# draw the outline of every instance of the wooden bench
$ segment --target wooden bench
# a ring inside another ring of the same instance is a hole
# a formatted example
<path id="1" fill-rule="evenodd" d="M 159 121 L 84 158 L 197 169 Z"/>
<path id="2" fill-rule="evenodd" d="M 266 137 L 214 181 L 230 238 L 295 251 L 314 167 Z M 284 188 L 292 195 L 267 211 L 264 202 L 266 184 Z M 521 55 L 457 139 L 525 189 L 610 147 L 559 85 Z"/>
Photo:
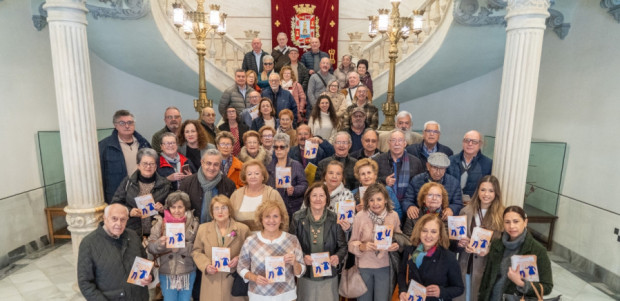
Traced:
<path id="1" fill-rule="evenodd" d="M 57 216 L 66 216 L 66 212 L 64 210 L 65 205 L 59 205 L 55 206 L 44 208 L 46 215 L 48 227 L 48 232 L 51 245 L 54 245 L 56 239 L 71 239 L 71 235 L 66 226 L 61 229 L 54 231 L 53 222 L 53 218 Z"/>
<path id="2" fill-rule="evenodd" d="M 530 233 L 539 241 L 546 246 L 547 250 L 550 251 L 552 247 L 553 242 L 553 238 L 554 226 L 556 221 L 558 217 L 541 210 L 530 205 L 524 204 L 524 209 L 527 215 L 528 220 L 528 224 L 534 223 L 545 224 L 549 224 L 549 230 L 546 241 L 543 236 L 537 232 L 530 229 Z"/>

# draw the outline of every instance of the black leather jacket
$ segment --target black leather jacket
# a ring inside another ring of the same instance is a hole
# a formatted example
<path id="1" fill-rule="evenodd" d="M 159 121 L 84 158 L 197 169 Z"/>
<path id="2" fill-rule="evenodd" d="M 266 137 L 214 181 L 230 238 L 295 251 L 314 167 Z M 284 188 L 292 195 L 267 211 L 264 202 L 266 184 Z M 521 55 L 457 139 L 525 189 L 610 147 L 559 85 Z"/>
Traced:
<path id="1" fill-rule="evenodd" d="M 327 212 L 327 216 L 324 223 L 323 240 L 323 252 L 329 252 L 330 256 L 337 255 L 339 259 L 338 272 L 339 273 L 343 264 L 344 258 L 348 251 L 348 247 L 344 232 L 339 224 L 337 224 L 337 216 L 334 212 L 330 211 L 326 208 Z M 307 217 L 310 209 L 301 209 L 294 214 L 289 230 L 290 233 L 298 238 L 304 255 L 310 255 L 311 245 L 312 244 L 310 230 L 310 225 L 308 224 Z M 304 276 L 305 277 L 309 278 L 312 273 L 312 266 L 307 266 Z M 331 277 L 335 277 L 338 273 L 333 273 Z"/>

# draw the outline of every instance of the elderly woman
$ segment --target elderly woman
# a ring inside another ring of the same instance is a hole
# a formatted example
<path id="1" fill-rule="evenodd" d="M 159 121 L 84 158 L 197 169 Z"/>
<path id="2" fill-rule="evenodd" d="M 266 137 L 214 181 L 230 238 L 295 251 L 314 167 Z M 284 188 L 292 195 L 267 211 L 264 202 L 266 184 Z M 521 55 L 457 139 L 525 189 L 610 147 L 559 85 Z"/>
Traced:
<path id="1" fill-rule="evenodd" d="M 338 203 L 347 200 L 354 200 L 354 197 L 350 190 L 344 186 L 344 163 L 334 160 L 327 165 L 324 175 L 323 181 L 326 185 L 328 189 L 330 195 L 331 201 L 327 208 L 336 213 L 337 213 Z M 348 230 L 348 226 L 347 229 L 342 228 L 346 231 Z"/>
<path id="2" fill-rule="evenodd" d="M 430 301 L 441 300 L 450 300 L 462 294 L 464 289 L 460 273 L 460 269 L 454 254 L 447 250 L 449 243 L 447 231 L 441 219 L 436 215 L 423 215 L 415 226 L 411 239 L 412 245 L 405 248 L 398 272 L 398 279 L 399 297 L 400 301 L 404 301 L 408 300 L 408 296 L 407 292 L 410 282 L 413 280 L 426 287 L 426 300 Z"/>
<path id="3" fill-rule="evenodd" d="M 262 146 L 271 158 L 274 154 L 273 149 L 274 141 L 274 137 L 276 133 L 276 130 L 272 127 L 266 126 L 262 126 L 259 130 L 261 146 Z"/>
<path id="4" fill-rule="evenodd" d="M 156 222 L 151 229 L 151 233 L 148 239 L 148 250 L 152 254 L 159 260 L 159 277 L 161 285 L 162 294 L 165 300 L 190 300 L 196 276 L 196 267 L 190 255 L 192 251 L 194 241 L 199 223 L 198 218 L 193 215 L 189 196 L 185 192 L 177 191 L 170 194 L 166 199 L 163 219 L 160 215 L 155 216 Z M 166 248 L 166 234 L 165 229 L 166 225 L 173 223 L 183 223 L 185 228 L 184 238 L 185 242 L 185 247 L 181 248 Z"/>
<path id="5" fill-rule="evenodd" d="M 283 200 L 279 193 L 274 189 L 266 185 L 269 175 L 262 162 L 258 160 L 249 160 L 243 164 L 241 171 L 241 180 L 244 186 L 235 191 L 231 196 L 231 201 L 235 215 L 236 220 L 247 225 L 251 231 L 260 231 L 261 224 L 255 224 L 254 213 L 263 201 L 270 200 L 275 200 L 284 204 Z"/>
<path id="6" fill-rule="evenodd" d="M 253 70 L 247 70 L 246 73 L 246 84 L 250 87 L 257 91 L 257 92 L 261 93 L 261 89 L 258 85 L 257 82 L 258 78 L 257 73 Z"/>
<path id="7" fill-rule="evenodd" d="M 378 165 L 373 159 L 365 158 L 356 162 L 354 169 L 354 174 L 360 183 L 360 187 L 351 191 L 353 194 L 357 205 L 356 207 L 357 211 L 361 211 L 364 205 L 361 201 L 364 193 L 369 186 L 377 182 Z M 402 212 L 400 204 L 392 187 L 386 186 L 387 191 L 394 210 L 398 215 L 401 220 L 403 212 Z"/>
<path id="8" fill-rule="evenodd" d="M 270 55 L 265 55 L 262 60 L 263 66 L 263 71 L 259 74 L 258 75 L 258 79 L 257 84 L 261 89 L 265 89 L 269 87 L 269 75 L 273 72 L 274 68 L 274 58 Z"/>
<path id="9" fill-rule="evenodd" d="M 394 241 L 385 249 L 378 249 L 375 238 L 379 235 L 375 233 L 376 226 L 387 226 L 392 227 L 392 231 L 396 232 L 400 232 L 400 221 L 397 214 L 393 210 L 392 203 L 389 199 L 387 191 L 383 185 L 376 183 L 368 187 L 363 197 L 364 209 L 356 214 L 350 239 L 348 245 L 349 251 L 355 255 L 357 259 L 357 265 L 363 280 L 368 290 L 364 295 L 360 296 L 357 300 L 362 301 L 378 301 L 389 300 L 393 290 L 391 279 L 393 279 L 389 256 L 388 252 L 398 251 L 399 245 Z"/>
<path id="10" fill-rule="evenodd" d="M 241 139 L 245 133 L 249 129 L 240 119 L 238 112 L 233 107 L 227 107 L 226 112 L 227 116 L 223 117 L 225 122 L 218 127 L 220 131 L 226 131 L 231 133 L 234 138 L 232 152 L 232 156 L 237 156 L 244 145 L 242 139 Z"/>
<path id="11" fill-rule="evenodd" d="M 112 199 L 111 204 L 118 203 L 126 206 L 129 210 L 129 218 L 126 227 L 135 231 L 139 235 L 149 235 L 151 228 L 151 217 L 142 218 L 142 212 L 138 207 L 135 198 L 141 196 L 151 195 L 154 203 L 154 209 L 163 214 L 164 209 L 163 205 L 165 199 L 169 193 L 170 187 L 170 182 L 165 178 L 156 173 L 158 157 L 157 153 L 152 148 L 143 148 L 137 151 L 137 161 L 138 169 L 131 175 L 124 178 L 121 182 Z"/>
<path id="12" fill-rule="evenodd" d="M 460 215 L 467 216 L 467 232 L 468 237 L 462 239 L 458 242 L 459 262 L 462 274 L 463 281 L 466 285 L 465 293 L 455 300 L 478 300 L 478 290 L 481 284 L 481 280 L 487 260 L 486 253 L 475 254 L 474 250 L 468 246 L 470 241 L 471 234 L 473 227 L 480 227 L 493 231 L 493 239 L 499 239 L 504 228 L 503 223 L 503 215 L 504 207 L 502 204 L 500 187 L 498 179 L 492 175 L 487 175 L 482 178 L 478 185 L 478 189 L 475 191 L 469 204 L 461 210 Z"/>
<path id="13" fill-rule="evenodd" d="M 335 137 L 338 130 L 339 121 L 330 97 L 326 95 L 320 95 L 317 100 L 317 104 L 314 108 L 309 119 L 309 125 L 314 136 L 318 136 L 333 143 Z"/>
<path id="14" fill-rule="evenodd" d="M 157 173 L 171 182 L 171 189 L 175 192 L 178 188 L 179 182 L 196 171 L 197 167 L 183 155 L 178 152 L 177 137 L 174 133 L 166 132 L 161 136 L 161 147 L 162 151 L 158 163 Z"/>
<path id="15" fill-rule="evenodd" d="M 297 237 L 286 232 L 289 221 L 283 202 L 267 199 L 256 208 L 255 217 L 255 223 L 260 231 L 246 239 L 241 250 L 238 265 L 239 274 L 249 282 L 248 296 L 250 301 L 257 300 L 288 301 L 297 299 L 294 277 L 300 278 L 304 274 L 306 269 L 300 244 Z M 285 266 L 276 268 L 277 271 L 267 271 L 265 262 L 268 257 L 281 256 Z M 275 282 L 268 280 L 266 272 L 283 274 L 285 282 Z"/>
<path id="16" fill-rule="evenodd" d="M 293 127 L 294 115 L 292 111 L 288 109 L 283 109 L 285 110 L 280 111 L 279 116 L 280 124 L 278 128 L 277 129 L 277 133 L 284 133 L 288 135 L 289 135 L 290 139 L 291 142 L 296 144 L 297 140 L 296 130 Z"/>
<path id="17" fill-rule="evenodd" d="M 279 120 L 275 117 L 276 113 L 272 101 L 268 98 L 262 98 L 259 103 L 259 108 L 258 117 L 253 120 L 251 126 L 251 130 L 258 131 L 262 127 L 266 125 L 275 128 L 279 127 Z"/>
<path id="18" fill-rule="evenodd" d="M 275 159 L 267 167 L 269 175 L 268 185 L 274 188 L 278 191 L 285 203 L 289 216 L 293 216 L 296 211 L 299 210 L 302 204 L 305 191 L 308 187 L 308 183 L 306 179 L 303 166 L 298 162 L 289 158 L 288 154 L 290 147 L 289 136 L 283 133 L 278 133 L 274 138 L 274 147 Z M 276 168 L 290 169 L 290 186 L 286 188 L 276 188 Z"/>
<path id="19" fill-rule="evenodd" d="M 244 146 L 239 153 L 238 157 L 242 162 L 246 162 L 250 160 L 255 159 L 261 161 L 264 165 L 268 165 L 272 161 L 272 157 L 268 154 L 260 144 L 260 134 L 254 130 L 250 130 L 244 134 L 243 138 L 244 142 Z"/>
<path id="20" fill-rule="evenodd" d="M 306 272 L 303 277 L 298 280 L 298 300 L 307 300 L 338 301 L 338 268 L 343 261 L 347 251 L 347 244 L 345 234 L 337 221 L 337 214 L 326 209 L 330 201 L 327 188 L 324 183 L 315 182 L 308 189 L 304 196 L 304 203 L 307 209 L 297 211 L 293 216 L 289 232 L 298 238 L 304 255 L 304 262 L 306 266 Z M 331 276 L 315 277 L 311 254 L 327 252 L 329 256 L 329 261 L 319 268 L 324 270 L 331 269 Z"/>
<path id="21" fill-rule="evenodd" d="M 222 157 L 222 163 L 220 167 L 222 172 L 224 176 L 228 178 L 234 182 L 237 188 L 241 187 L 243 184 L 240 179 L 241 168 L 243 163 L 236 157 L 232 153 L 233 147 L 236 141 L 232 134 L 226 131 L 221 131 L 223 132 L 218 133 L 215 140 L 216 140 L 217 147 Z"/>
<path id="22" fill-rule="evenodd" d="M 355 65 L 352 61 L 352 57 L 350 54 L 346 54 L 344 55 L 343 55 L 341 63 L 339 67 L 335 70 L 333 74 L 336 78 L 339 86 L 339 90 L 344 89 L 347 83 L 347 74 L 349 74 L 349 72 L 356 71 Z"/>
<path id="23" fill-rule="evenodd" d="M 326 91 L 320 95 L 328 95 L 332 103 L 332 107 L 333 107 L 339 119 L 341 119 L 345 113 L 347 106 L 342 103 L 346 103 L 345 97 L 341 92 L 340 94 L 339 85 L 336 79 L 331 79 L 328 83 Z"/>
<path id="24" fill-rule="evenodd" d="M 214 146 L 208 144 L 208 136 L 203 126 L 196 120 L 186 120 L 180 127 L 177 137 L 179 147 L 178 148 L 178 152 L 186 157 L 192 162 L 194 166 L 200 166 L 200 160 L 205 151 L 210 148 L 214 148 Z"/>
<path id="25" fill-rule="evenodd" d="M 290 92 L 295 100 L 297 104 L 298 112 L 298 120 L 301 124 L 303 121 L 305 116 L 307 103 L 306 102 L 306 95 L 301 84 L 298 82 L 296 77 L 290 66 L 285 66 L 280 70 L 281 82 L 281 88 Z"/>
<path id="26" fill-rule="evenodd" d="M 503 294 L 515 295 L 514 294 L 536 297 L 533 287 L 540 293 L 542 288 L 545 295 L 551 293 L 553 287 L 552 272 L 549 258 L 546 249 L 534 239 L 527 229 L 528 220 L 524 210 L 517 206 L 508 206 L 503 213 L 503 219 L 504 231 L 500 239 L 496 239 L 491 243 L 486 265 L 480 287 L 478 300 L 503 300 Z M 522 278 L 519 272 L 511 267 L 511 259 L 512 255 L 536 255 L 537 271 L 539 275 L 539 282 L 530 282 Z"/>
<path id="27" fill-rule="evenodd" d="M 422 186 L 419 193 L 418 192 L 417 202 L 420 209 L 420 213 L 418 217 L 413 219 L 407 216 L 407 218 L 403 226 L 403 232 L 408 236 L 410 236 L 417 220 L 422 216 L 428 214 L 438 215 L 441 218 L 443 211 L 448 208 L 449 203 L 448 200 L 448 194 L 443 185 L 435 182 L 428 182 Z"/>
<path id="28" fill-rule="evenodd" d="M 369 67 L 369 63 L 366 59 L 362 59 L 358 61 L 357 66 L 357 71 L 360 76 L 360 83 L 364 84 L 368 89 L 370 93 L 370 95 L 373 95 L 373 85 L 371 76 L 369 72 L 368 73 Z"/>
<path id="29" fill-rule="evenodd" d="M 213 219 L 213 221 L 200 225 L 191 255 L 199 270 L 202 272 L 203 276 L 201 283 L 201 293 L 200 300 L 225 301 L 232 300 L 241 301 L 246 299 L 242 297 L 232 297 L 231 292 L 234 278 L 229 274 L 235 272 L 236 270 L 242 245 L 249 234 L 249 228 L 245 225 L 236 221 L 232 218 L 234 212 L 229 199 L 221 194 L 212 199 L 209 209 L 209 212 Z M 212 247 L 228 248 L 230 252 L 230 261 L 228 265 L 231 269 L 230 272 L 219 271 L 212 260 L 213 256 L 212 251 Z"/>

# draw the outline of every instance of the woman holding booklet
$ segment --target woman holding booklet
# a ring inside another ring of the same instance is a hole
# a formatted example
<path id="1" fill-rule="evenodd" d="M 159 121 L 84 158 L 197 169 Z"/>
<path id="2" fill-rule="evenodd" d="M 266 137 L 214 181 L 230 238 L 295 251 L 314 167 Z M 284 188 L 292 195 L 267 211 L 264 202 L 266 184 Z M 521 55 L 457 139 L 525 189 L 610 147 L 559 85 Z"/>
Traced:
<path id="1" fill-rule="evenodd" d="M 301 278 L 306 269 L 300 244 L 297 237 L 286 232 L 289 224 L 289 218 L 284 205 L 281 201 L 265 200 L 256 208 L 255 219 L 256 223 L 259 227 L 260 231 L 247 238 L 241 249 L 238 266 L 239 274 L 245 279 L 249 281 L 248 290 L 249 300 L 289 301 L 297 299 L 294 277 Z"/>
<path id="2" fill-rule="evenodd" d="M 198 218 L 194 216 L 190 209 L 191 205 L 189 197 L 185 192 L 177 191 L 172 193 L 166 198 L 165 203 L 164 218 L 158 215 L 155 216 L 156 222 L 152 228 L 151 233 L 148 239 L 148 251 L 156 257 L 159 262 L 159 277 L 161 285 L 162 294 L 165 300 L 190 300 L 196 276 L 196 267 L 190 255 L 192 251 L 194 241 L 199 223 Z M 182 224 L 184 231 L 177 233 L 166 231 L 166 228 L 172 228 L 171 224 Z M 178 241 L 182 241 L 185 247 L 178 247 Z M 170 244 L 175 241 L 176 244 Z"/>
<path id="3" fill-rule="evenodd" d="M 503 300 L 503 294 L 536 297 L 537 293 L 548 294 L 552 291 L 553 285 L 551 265 L 545 248 L 533 238 L 527 230 L 527 217 L 524 210 L 518 206 L 508 206 L 503 213 L 504 231 L 500 239 L 494 240 L 491 244 L 485 269 L 480 286 L 478 300 Z M 528 257 L 533 259 L 528 265 L 517 262 Z M 535 255 L 533 256 L 522 256 L 524 255 Z"/>
<path id="4" fill-rule="evenodd" d="M 365 190 L 372 184 L 377 183 L 378 165 L 374 160 L 368 158 L 364 158 L 357 161 L 354 168 L 354 174 L 360 183 L 361 186 L 352 190 L 357 205 L 356 208 L 359 212 L 363 207 L 361 200 Z M 400 203 L 398 200 L 395 192 L 391 186 L 386 186 L 389 196 L 394 208 L 400 219 L 402 218 L 402 212 Z"/>
<path id="5" fill-rule="evenodd" d="M 442 184 L 434 182 L 428 182 L 421 187 L 417 197 L 417 203 L 420 209 L 419 217 L 414 219 L 407 217 L 403 227 L 403 233 L 410 237 L 416 223 L 423 215 L 430 214 L 442 217 L 442 212 L 448 207 L 449 203 L 448 193 Z"/>
<path id="6" fill-rule="evenodd" d="M 392 277 L 388 252 L 398 251 L 399 247 L 397 243 L 392 241 L 393 233 L 400 232 L 400 219 L 394 210 L 387 191 L 383 185 L 377 183 L 369 186 L 363 196 L 364 209 L 355 216 L 350 240 L 348 244 L 349 251 L 356 256 L 356 263 L 362 278 L 367 288 L 367 292 L 358 298 L 359 301 L 382 301 L 390 299 L 393 289 L 391 282 Z"/>
<path id="7" fill-rule="evenodd" d="M 454 254 L 447 250 L 449 243 L 448 235 L 443 222 L 438 215 L 427 214 L 421 216 L 414 228 L 411 237 L 412 245 L 405 248 L 399 270 L 398 280 L 399 296 L 400 301 L 407 301 L 414 290 L 416 295 L 425 295 L 427 301 L 443 300 L 448 301 L 462 294 L 464 290 L 460 269 Z"/>
<path id="8" fill-rule="evenodd" d="M 269 175 L 268 185 L 278 191 L 286 206 L 289 216 L 292 216 L 302 206 L 304 195 L 308 187 L 308 183 L 306 179 L 303 166 L 298 161 L 290 159 L 288 155 L 290 148 L 290 137 L 284 133 L 279 133 L 274 136 L 274 144 L 273 148 L 276 159 L 271 162 L 267 167 Z"/>
<path id="9" fill-rule="evenodd" d="M 502 204 L 500 187 L 498 179 L 492 175 L 487 175 L 482 178 L 468 205 L 461 210 L 460 215 L 466 217 L 466 222 L 467 236 L 458 240 L 458 245 L 457 250 L 459 254 L 459 263 L 466 289 L 464 294 L 455 299 L 461 301 L 478 300 L 478 292 L 487 259 L 487 251 L 483 250 L 478 254 L 474 248 L 470 247 L 470 240 L 474 227 L 479 227 L 493 231 L 492 239 L 499 239 L 504 228 L 503 223 L 503 216 L 504 207 Z"/>
<path id="10" fill-rule="evenodd" d="M 323 177 L 323 181 L 328 189 L 331 201 L 327 206 L 328 209 L 333 212 L 338 214 L 338 204 L 347 200 L 354 200 L 354 197 L 350 190 L 344 186 L 344 164 L 336 160 L 332 160 L 327 164 Z M 348 223 L 343 223 L 342 226 L 344 231 L 348 231 L 350 226 Z"/>
<path id="11" fill-rule="evenodd" d="M 324 183 L 316 182 L 309 187 L 304 196 L 305 209 L 297 211 L 293 216 L 289 232 L 298 238 L 303 252 L 306 269 L 304 276 L 299 279 L 297 288 L 298 300 L 302 301 L 307 300 L 338 301 L 338 278 L 339 268 L 347 252 L 347 244 L 344 232 L 338 222 L 336 213 L 325 209 L 330 201 L 328 197 L 328 190 Z"/>
<path id="12" fill-rule="evenodd" d="M 200 300 L 204 301 L 247 300 L 243 297 L 235 297 L 231 295 L 231 291 L 234 279 L 229 273 L 235 272 L 239 259 L 240 251 L 245 240 L 249 233 L 249 228 L 245 225 L 236 221 L 232 217 L 234 214 L 232 206 L 229 199 L 221 194 L 212 199 L 209 208 L 209 212 L 214 220 L 199 226 L 193 250 L 191 255 L 202 275 Z M 221 252 L 222 250 L 225 256 L 216 256 Z"/>

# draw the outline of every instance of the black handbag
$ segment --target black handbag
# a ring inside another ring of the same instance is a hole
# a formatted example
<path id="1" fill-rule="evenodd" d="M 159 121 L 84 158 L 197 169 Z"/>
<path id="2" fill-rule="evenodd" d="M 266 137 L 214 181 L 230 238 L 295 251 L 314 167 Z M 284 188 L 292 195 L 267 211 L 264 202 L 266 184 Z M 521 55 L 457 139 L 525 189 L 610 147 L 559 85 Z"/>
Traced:
<path id="1" fill-rule="evenodd" d="M 229 274 L 227 277 L 231 277 L 232 276 L 234 278 L 232 287 L 231 291 L 231 295 L 236 297 L 247 296 L 248 296 L 248 283 L 246 283 L 242 277 L 235 271 L 235 272 Z"/>

